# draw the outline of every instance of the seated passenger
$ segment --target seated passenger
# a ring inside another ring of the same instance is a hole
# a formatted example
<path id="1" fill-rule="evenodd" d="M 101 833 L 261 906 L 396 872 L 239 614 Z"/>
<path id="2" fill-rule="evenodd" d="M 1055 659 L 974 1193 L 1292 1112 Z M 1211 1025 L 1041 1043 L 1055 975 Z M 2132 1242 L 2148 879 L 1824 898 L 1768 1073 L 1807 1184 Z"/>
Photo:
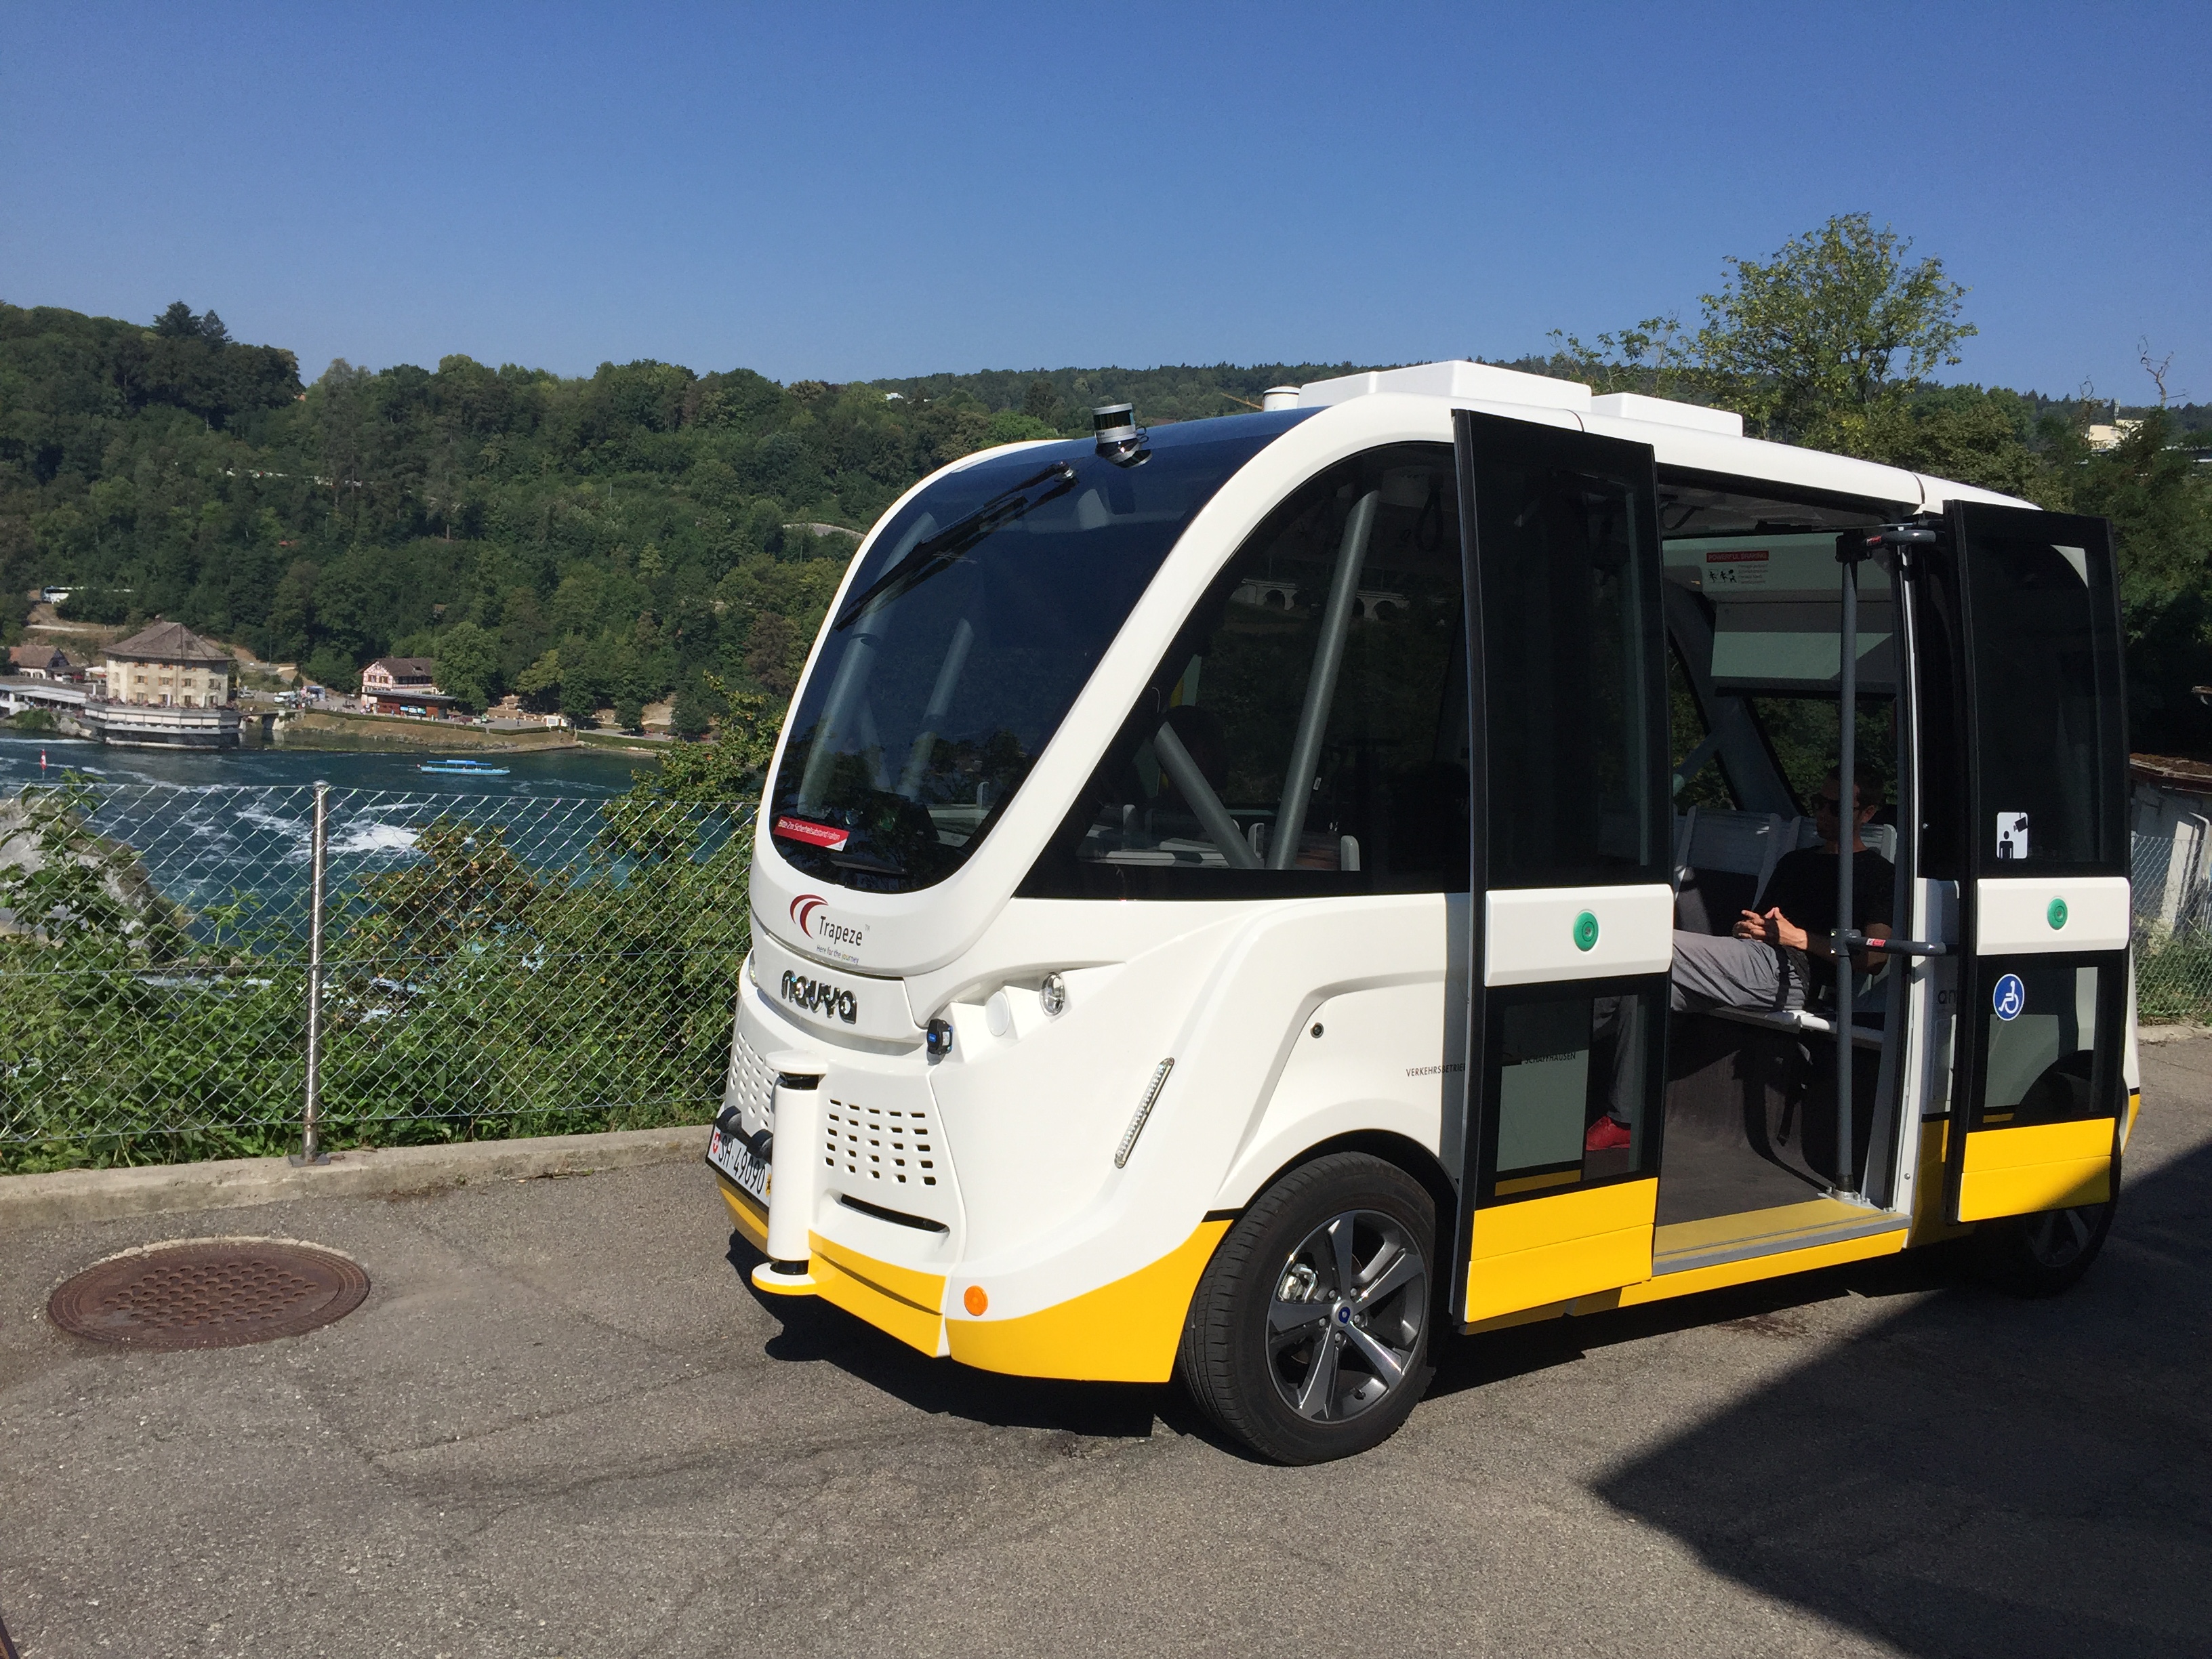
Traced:
<path id="1" fill-rule="evenodd" d="M 1717 1006 L 1774 1011 L 1802 1009 L 1817 972 L 1832 983 L 1833 951 L 1826 936 L 1835 929 L 1838 848 L 1841 836 L 1839 782 L 1832 769 L 1814 805 L 1820 847 L 1794 851 L 1779 860 L 1765 891 L 1765 910 L 1745 910 L 1728 938 L 1679 931 L 1674 935 L 1670 1006 L 1676 1011 L 1699 1011 Z M 1853 860 L 1853 927 L 1872 938 L 1888 938 L 1893 897 L 1893 869 L 1881 854 L 1867 848 L 1859 833 L 1881 805 L 1856 789 L 1851 827 Z M 1854 962 L 1863 972 L 1869 958 L 1860 952 Z"/>
<path id="2" fill-rule="evenodd" d="M 1838 866 L 1841 836 L 1839 779 L 1832 769 L 1814 804 L 1820 847 L 1792 851 L 1779 860 L 1764 893 L 1765 911 L 1744 910 L 1729 938 L 1675 930 L 1669 1007 L 1675 1012 L 1701 1012 L 1717 1006 L 1772 1012 L 1802 1009 L 1817 972 L 1832 985 L 1834 953 L 1828 939 L 1836 926 Z M 1891 935 L 1894 872 L 1890 863 L 1863 842 L 1858 830 L 1871 820 L 1881 802 L 1868 803 L 1863 787 L 1855 789 L 1853 827 L 1853 927 L 1873 939 Z M 1586 1134 L 1585 1150 L 1594 1152 L 1631 1146 L 1632 1128 L 1616 1105 L 1593 1123 Z M 1854 955 L 1855 965 L 1864 972 L 1871 958 L 1863 952 Z"/>

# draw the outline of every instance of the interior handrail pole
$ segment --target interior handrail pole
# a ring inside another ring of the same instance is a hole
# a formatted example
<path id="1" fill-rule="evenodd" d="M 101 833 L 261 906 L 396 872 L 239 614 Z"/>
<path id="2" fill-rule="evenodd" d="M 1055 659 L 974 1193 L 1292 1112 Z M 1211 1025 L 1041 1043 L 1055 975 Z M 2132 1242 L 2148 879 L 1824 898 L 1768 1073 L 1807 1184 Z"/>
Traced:
<path id="1" fill-rule="evenodd" d="M 1331 584 L 1267 854 L 1267 867 L 1279 870 L 1294 868 L 1321 756 L 1322 746 L 1379 498 L 1379 489 L 1367 490 L 1353 506 L 1346 521 Z"/>

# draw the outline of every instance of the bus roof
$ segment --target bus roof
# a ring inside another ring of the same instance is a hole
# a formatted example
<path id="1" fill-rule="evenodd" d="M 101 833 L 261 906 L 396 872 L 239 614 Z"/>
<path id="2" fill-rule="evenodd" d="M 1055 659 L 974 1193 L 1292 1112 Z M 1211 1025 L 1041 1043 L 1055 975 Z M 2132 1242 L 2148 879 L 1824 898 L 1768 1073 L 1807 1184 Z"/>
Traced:
<path id="1" fill-rule="evenodd" d="M 1744 436 L 1741 417 L 1731 411 L 1628 392 L 1596 396 L 1587 384 L 1462 360 L 1451 360 L 1309 382 L 1299 388 L 1298 407 L 1316 409 L 1376 393 L 1437 398 L 1451 404 L 1554 424 L 1575 424 L 1589 431 L 1650 444 L 1661 465 L 1789 484 L 1936 510 L 1953 499 L 2030 507 L 2035 503 L 1956 482 L 1863 459 Z"/>

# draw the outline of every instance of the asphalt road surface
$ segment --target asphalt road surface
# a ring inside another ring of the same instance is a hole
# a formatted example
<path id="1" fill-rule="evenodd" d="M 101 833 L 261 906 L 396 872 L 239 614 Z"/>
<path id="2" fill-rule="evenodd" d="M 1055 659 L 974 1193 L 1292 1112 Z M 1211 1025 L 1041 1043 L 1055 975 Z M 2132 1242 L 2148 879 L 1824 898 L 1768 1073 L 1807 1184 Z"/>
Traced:
<path id="1" fill-rule="evenodd" d="M 1645 1654 L 2168 1655 L 2212 1652 L 2212 1040 L 2146 1048 L 2146 1103 L 2112 1243 L 2085 1285 L 2054 1302 L 2014 1301 L 1910 1258 L 1457 1343 L 1405 1431 L 1364 1459 L 1298 1471 L 1258 1465 L 1208 1437 L 1170 1390 L 1018 1383 L 929 1362 L 818 1306 L 791 1327 L 745 1285 L 707 1171 L 682 1165 L 395 1200 L 320 1200 L 0 1237 L 0 1613 L 27 1656 L 702 1656 L 805 1654 Z M 261 1346 L 173 1355 L 112 1351 L 51 1329 L 38 1311 L 57 1280 L 132 1243 L 214 1233 L 304 1237 L 355 1254 L 374 1279 L 367 1304 L 333 1328 Z"/>

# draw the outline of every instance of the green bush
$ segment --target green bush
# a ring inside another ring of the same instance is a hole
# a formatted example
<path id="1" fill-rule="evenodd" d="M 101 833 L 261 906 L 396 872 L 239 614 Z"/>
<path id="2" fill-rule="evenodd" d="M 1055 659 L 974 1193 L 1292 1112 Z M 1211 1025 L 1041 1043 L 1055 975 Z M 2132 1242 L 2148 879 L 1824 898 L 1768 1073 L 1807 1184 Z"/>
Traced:
<path id="1" fill-rule="evenodd" d="M 395 869 L 339 884 L 326 908 L 320 1100 L 326 1145 L 379 1146 L 704 1122 L 719 1104 L 737 975 L 748 943 L 746 809 L 640 795 L 605 803 L 587 842 L 517 849 L 514 830 L 446 817 L 416 830 L 414 856 Z M 36 850 L 0 870 L 0 1172 L 275 1154 L 297 1146 L 304 1081 L 307 964 L 305 906 L 251 892 L 187 913 L 157 893 L 137 854 L 88 828 L 98 796 L 77 782 L 0 803 L 0 839 Z"/>

